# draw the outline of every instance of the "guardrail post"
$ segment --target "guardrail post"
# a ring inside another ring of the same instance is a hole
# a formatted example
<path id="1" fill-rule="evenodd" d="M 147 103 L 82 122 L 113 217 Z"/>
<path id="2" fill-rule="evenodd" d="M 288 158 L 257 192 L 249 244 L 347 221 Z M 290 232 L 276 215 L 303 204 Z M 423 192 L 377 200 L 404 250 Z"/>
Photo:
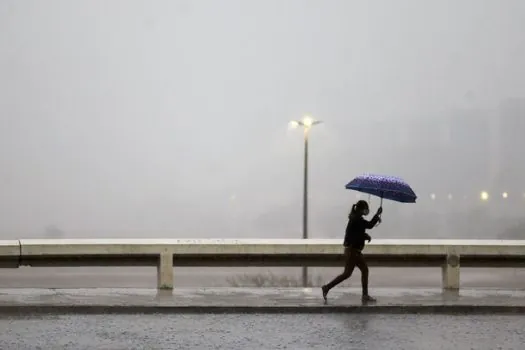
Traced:
<path id="1" fill-rule="evenodd" d="M 157 288 L 161 290 L 169 290 L 173 289 L 173 283 L 174 279 L 173 272 L 173 253 L 170 252 L 160 253 L 157 268 Z"/>
<path id="2" fill-rule="evenodd" d="M 448 254 L 444 263 L 442 267 L 442 285 L 444 290 L 459 290 L 460 286 L 460 256 L 456 254 Z"/>

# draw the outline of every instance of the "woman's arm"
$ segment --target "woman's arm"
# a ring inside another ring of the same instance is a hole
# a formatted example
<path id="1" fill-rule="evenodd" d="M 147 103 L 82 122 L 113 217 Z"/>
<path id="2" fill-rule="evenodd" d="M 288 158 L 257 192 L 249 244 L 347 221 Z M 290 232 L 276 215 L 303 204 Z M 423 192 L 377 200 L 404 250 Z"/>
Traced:
<path id="1" fill-rule="evenodd" d="M 380 219 L 380 217 L 377 213 L 372 219 L 373 220 L 368 221 L 364 219 L 363 220 L 365 224 L 365 228 L 367 229 L 371 229 L 376 226 Z"/>

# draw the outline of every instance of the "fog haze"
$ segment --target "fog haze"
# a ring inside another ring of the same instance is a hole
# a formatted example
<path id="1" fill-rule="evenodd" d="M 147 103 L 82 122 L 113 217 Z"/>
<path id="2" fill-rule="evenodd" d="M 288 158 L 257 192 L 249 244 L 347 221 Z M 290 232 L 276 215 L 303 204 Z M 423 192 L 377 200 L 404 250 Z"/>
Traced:
<path id="1" fill-rule="evenodd" d="M 494 237 L 525 224 L 525 188 L 521 138 L 525 129 L 525 2 L 518 0 L 403 1 L 297 0 L 98 1 L 33 1 L 0 0 L 0 233 L 6 238 L 59 236 L 72 237 L 301 237 L 303 132 L 288 129 L 288 122 L 307 114 L 324 122 L 310 130 L 310 237 L 342 237 L 346 216 L 357 194 L 343 189 L 346 183 L 364 171 L 401 176 L 412 185 L 419 197 L 417 204 L 384 203 L 384 223 L 372 233 L 377 237 Z M 488 202 L 480 200 L 480 191 L 491 193 Z M 373 211 L 380 202 L 372 197 Z"/>

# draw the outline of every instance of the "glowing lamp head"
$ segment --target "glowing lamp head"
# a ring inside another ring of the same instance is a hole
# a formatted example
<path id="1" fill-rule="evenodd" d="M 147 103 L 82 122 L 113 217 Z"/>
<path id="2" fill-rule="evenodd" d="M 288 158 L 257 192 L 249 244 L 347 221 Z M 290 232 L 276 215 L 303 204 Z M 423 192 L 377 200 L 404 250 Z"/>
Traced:
<path id="1" fill-rule="evenodd" d="M 302 124 L 307 128 L 309 128 L 314 124 L 314 120 L 310 117 L 309 116 L 305 116 L 302 121 Z"/>

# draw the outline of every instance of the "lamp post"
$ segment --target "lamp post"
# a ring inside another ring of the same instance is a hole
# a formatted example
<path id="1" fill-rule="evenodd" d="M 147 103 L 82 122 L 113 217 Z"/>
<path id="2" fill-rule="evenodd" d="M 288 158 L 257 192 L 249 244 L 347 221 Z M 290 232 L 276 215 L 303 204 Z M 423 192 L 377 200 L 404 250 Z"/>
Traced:
<path id="1" fill-rule="evenodd" d="M 301 120 L 297 121 L 295 120 L 290 122 L 290 125 L 292 128 L 303 127 L 304 133 L 304 170 L 303 174 L 304 178 L 303 183 L 303 215 L 302 219 L 303 223 L 303 239 L 308 239 L 308 149 L 309 133 L 311 128 L 315 125 L 321 123 L 321 121 L 315 120 L 308 116 L 304 116 Z M 307 287 L 308 279 L 307 266 L 303 266 L 302 271 L 302 277 L 303 287 Z"/>

